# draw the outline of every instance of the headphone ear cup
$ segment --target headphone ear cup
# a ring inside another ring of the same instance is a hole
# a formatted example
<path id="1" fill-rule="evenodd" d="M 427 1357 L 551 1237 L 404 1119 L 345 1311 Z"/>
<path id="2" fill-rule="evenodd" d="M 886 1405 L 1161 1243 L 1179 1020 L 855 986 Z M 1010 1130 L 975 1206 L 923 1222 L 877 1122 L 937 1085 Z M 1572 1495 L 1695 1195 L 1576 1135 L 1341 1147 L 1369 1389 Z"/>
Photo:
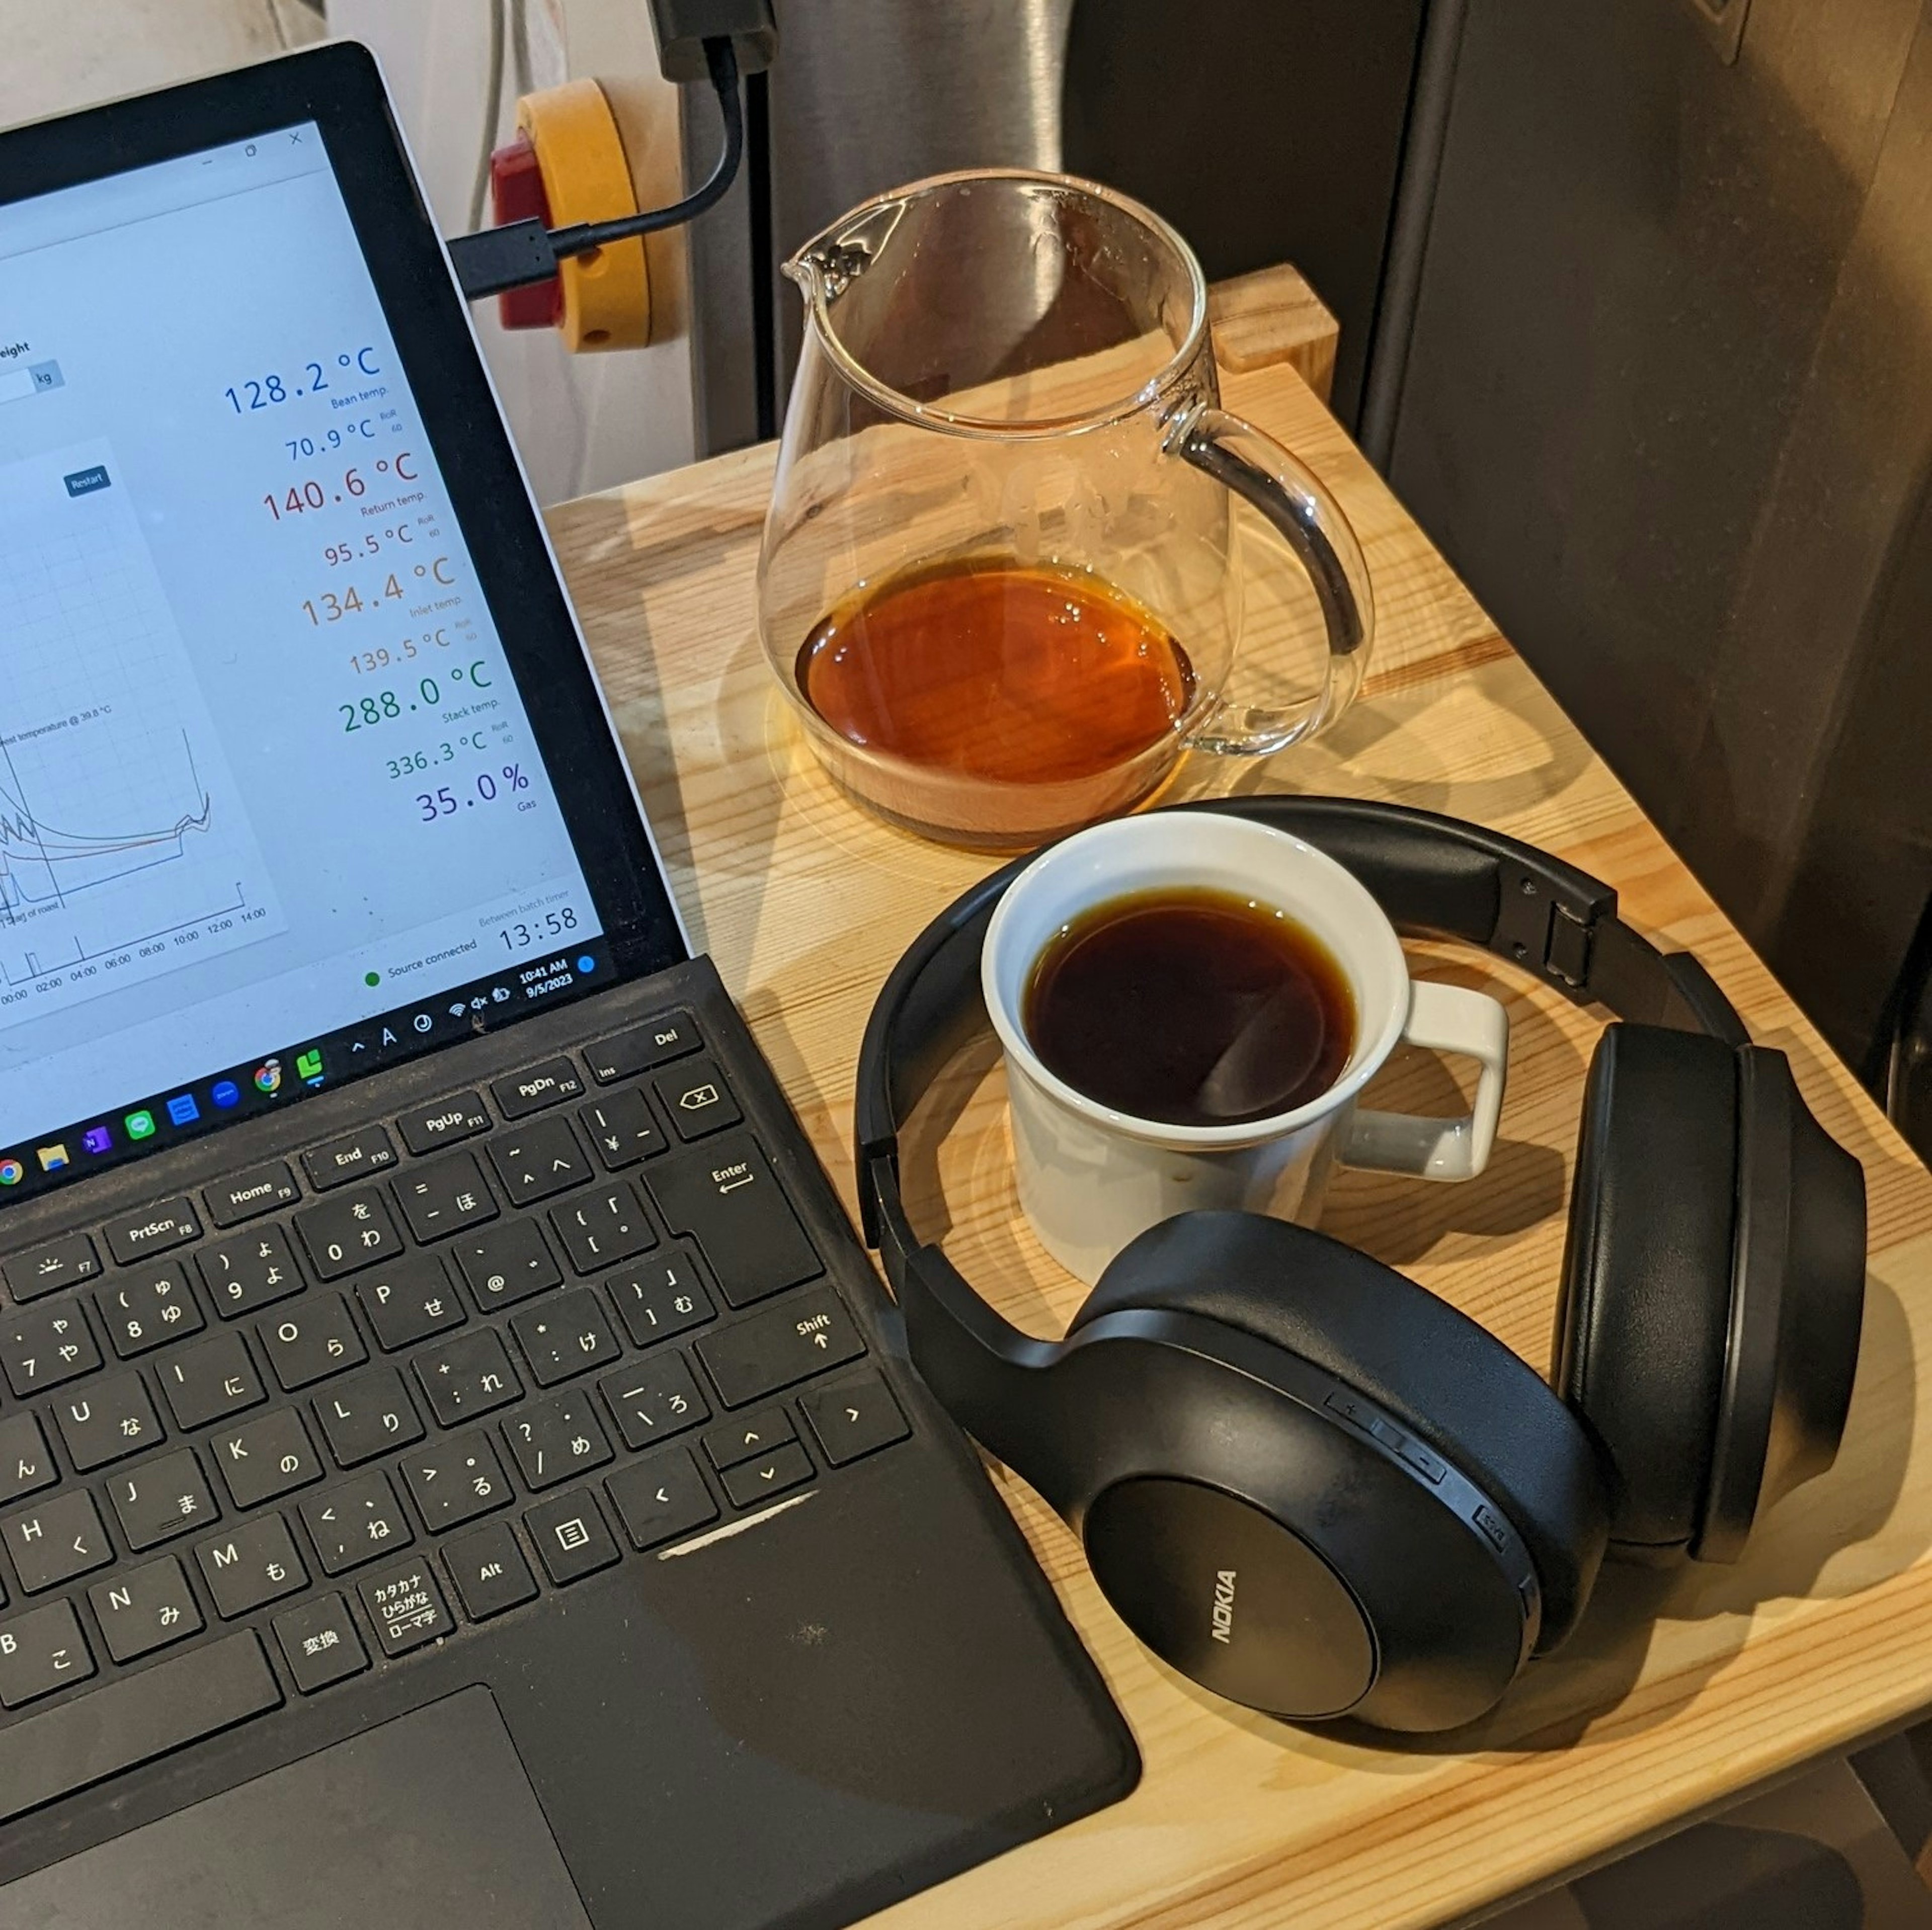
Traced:
<path id="1" fill-rule="evenodd" d="M 1486 1330 L 1412 1280 L 1346 1244 L 1295 1224 L 1252 1212 L 1192 1211 L 1142 1233 L 1108 1266 L 1070 1325 L 1069 1338 L 1108 1314 L 1159 1310 L 1195 1315 L 1273 1344 L 1369 1398 L 1490 1493 L 1507 1511 L 1522 1536 L 1543 1589 L 1542 1626 L 1536 1653 L 1553 1650 L 1571 1630 L 1588 1597 L 1605 1545 L 1606 1506 L 1600 1456 L 1575 1419 L 1534 1371 Z"/>
<path id="2" fill-rule="evenodd" d="M 1695 1539 L 1711 1478 L 1730 1330 L 1739 1153 L 1738 1071 L 1733 1048 L 1707 1036 L 1625 1022 L 1608 1027 L 1597 1046 L 1586 1083 L 1558 1314 L 1553 1384 L 1605 1451 L 1614 1477 L 1610 1535 L 1614 1551 L 1628 1557 L 1668 1561 Z"/>

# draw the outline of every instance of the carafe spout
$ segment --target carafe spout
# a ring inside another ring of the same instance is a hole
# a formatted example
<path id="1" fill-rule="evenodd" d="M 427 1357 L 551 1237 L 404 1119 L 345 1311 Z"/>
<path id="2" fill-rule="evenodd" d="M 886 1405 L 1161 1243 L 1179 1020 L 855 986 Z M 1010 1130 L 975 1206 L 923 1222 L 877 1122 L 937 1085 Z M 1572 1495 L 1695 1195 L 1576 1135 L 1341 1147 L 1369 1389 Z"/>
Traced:
<path id="1" fill-rule="evenodd" d="M 902 198 L 893 197 L 873 203 L 854 217 L 848 216 L 805 244 L 782 268 L 782 272 L 800 287 L 809 306 L 832 302 L 880 259 L 905 212 L 907 204 Z"/>

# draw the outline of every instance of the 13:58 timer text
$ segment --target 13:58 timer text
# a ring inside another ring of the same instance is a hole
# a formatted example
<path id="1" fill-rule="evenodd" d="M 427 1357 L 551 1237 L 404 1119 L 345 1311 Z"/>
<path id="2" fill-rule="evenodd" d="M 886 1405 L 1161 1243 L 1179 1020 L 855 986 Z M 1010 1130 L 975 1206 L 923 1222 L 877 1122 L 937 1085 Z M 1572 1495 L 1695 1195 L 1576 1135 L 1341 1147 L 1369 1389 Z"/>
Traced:
<path id="1" fill-rule="evenodd" d="M 547 940 L 555 941 L 578 929 L 579 919 L 574 908 L 566 907 L 535 916 L 526 922 L 516 922 L 500 928 L 499 935 L 510 952 L 525 950 Z"/>

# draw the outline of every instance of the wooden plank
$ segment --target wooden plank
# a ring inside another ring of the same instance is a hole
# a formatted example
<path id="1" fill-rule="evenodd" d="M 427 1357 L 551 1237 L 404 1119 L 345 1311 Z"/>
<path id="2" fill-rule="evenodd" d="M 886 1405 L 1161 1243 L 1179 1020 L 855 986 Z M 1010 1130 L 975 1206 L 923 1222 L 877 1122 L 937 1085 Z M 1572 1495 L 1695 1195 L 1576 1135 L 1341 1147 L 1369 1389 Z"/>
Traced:
<path id="1" fill-rule="evenodd" d="M 1932 1704 L 1932 1450 L 1913 1363 L 1932 1356 L 1932 1181 L 1486 618 L 1294 372 L 1280 365 L 1228 376 L 1226 400 L 1295 449 L 1339 494 L 1365 541 L 1380 624 L 1365 696 L 1335 734 L 1257 766 L 1191 760 L 1172 795 L 1250 787 L 1343 791 L 1466 815 L 1544 845 L 1614 882 L 1638 925 L 1699 952 L 1764 1041 L 1787 1050 L 1809 1101 L 1865 1164 L 1870 1194 L 1870 1283 L 1865 1340 L 1846 1440 L 1835 1468 L 1774 1509 L 1742 1563 L 1664 1576 L 1616 1569 L 1563 1654 L 1532 1668 L 1494 1716 L 1457 1737 L 1396 1750 L 1243 1714 L 1202 1695 L 1141 1651 L 1094 1590 L 1074 1539 L 1014 1476 L 993 1472 L 1136 1730 L 1146 1777 L 1129 1801 L 886 1913 L 892 1930 L 1391 1930 L 1467 1914 Z M 852 1073 L 864 1020 L 883 975 L 926 919 L 993 862 L 890 829 L 854 807 L 825 779 L 767 670 L 754 629 L 754 577 L 772 454 L 757 449 L 558 508 L 551 523 L 592 649 L 695 937 L 716 958 L 849 1205 Z M 1546 1364 L 1582 1074 L 1600 1023 L 1486 959 L 1451 949 L 1414 947 L 1421 970 L 1504 996 L 1513 1022 L 1511 1088 L 1493 1164 L 1480 1182 L 1442 1188 L 1354 1174 L 1336 1183 L 1325 1223 L 1481 1319 L 1540 1369 Z M 1014 1199 L 997 1064 L 982 1050 L 945 1083 L 908 1139 L 906 1167 L 927 1224 L 1011 1317 L 1034 1332 L 1058 1332 L 1080 1297 L 1033 1242 Z M 1441 1067 L 1416 1055 L 1393 1063 L 1374 1090 L 1381 1102 L 1424 1108 L 1447 1099 Z M 1294 626 L 1261 595 L 1243 673 L 1277 669 Z"/>
<path id="2" fill-rule="evenodd" d="M 1295 369 L 1319 399 L 1328 400 L 1332 382 L 1339 332 L 1336 320 L 1296 268 L 1283 265 L 1264 268 L 1216 283 L 1210 290 L 1210 310 L 1217 360 L 1225 372 L 1246 373 L 1282 362 Z"/>

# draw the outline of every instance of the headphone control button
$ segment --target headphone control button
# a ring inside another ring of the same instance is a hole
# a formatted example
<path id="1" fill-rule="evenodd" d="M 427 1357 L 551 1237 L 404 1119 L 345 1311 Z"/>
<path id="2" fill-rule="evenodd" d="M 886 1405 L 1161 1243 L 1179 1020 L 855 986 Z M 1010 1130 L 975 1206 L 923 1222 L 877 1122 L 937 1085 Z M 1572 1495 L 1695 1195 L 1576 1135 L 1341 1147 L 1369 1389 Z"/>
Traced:
<path id="1" fill-rule="evenodd" d="M 1366 1404 L 1338 1389 L 1327 1395 L 1324 1404 L 1326 1407 L 1340 1415 L 1363 1431 L 1372 1434 L 1376 1416 L 1372 1410 Z"/>
<path id="2" fill-rule="evenodd" d="M 1412 1440 L 1408 1440 L 1397 1450 L 1405 1463 L 1433 1485 L 1440 1485 L 1445 1477 L 1445 1464 Z"/>
<path id="3" fill-rule="evenodd" d="M 1488 1506 L 1479 1504 L 1471 1518 L 1474 1526 L 1500 1552 L 1505 1547 L 1508 1531 L 1504 1521 Z"/>

